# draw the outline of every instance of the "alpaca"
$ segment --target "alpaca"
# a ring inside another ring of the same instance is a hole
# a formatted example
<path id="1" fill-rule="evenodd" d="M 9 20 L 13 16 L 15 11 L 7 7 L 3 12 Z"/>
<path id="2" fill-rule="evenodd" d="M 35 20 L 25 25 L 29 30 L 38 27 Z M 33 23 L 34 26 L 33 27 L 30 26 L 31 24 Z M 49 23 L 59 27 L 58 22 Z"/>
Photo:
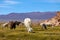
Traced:
<path id="1" fill-rule="evenodd" d="M 52 28 L 56 25 L 54 23 L 50 22 L 43 22 L 39 24 L 42 26 L 43 26 L 43 28 L 47 29 L 47 27 L 48 25 L 52 27 Z"/>
<path id="2" fill-rule="evenodd" d="M 47 29 L 47 25 L 44 23 L 40 23 L 40 24 L 43 29 Z"/>
<path id="3" fill-rule="evenodd" d="M 16 25 L 18 25 L 22 22 L 14 21 L 16 22 L 11 21 L 10 24 L 10 29 L 16 29 Z"/>
<path id="4" fill-rule="evenodd" d="M 3 24 L 2 23 L 2 27 L 7 27 L 8 26 L 8 22 L 7 22 Z"/>
<path id="5" fill-rule="evenodd" d="M 24 24 L 28 31 L 29 32 L 33 31 L 32 30 L 31 25 L 31 19 L 29 18 L 25 18 L 24 20 Z"/>
<path id="6" fill-rule="evenodd" d="M 6 27 L 8 27 L 9 25 L 10 29 L 16 29 L 16 25 L 18 25 L 22 22 L 15 21 L 14 23 L 14 21 L 10 21 L 5 23 L 1 26 Z"/>

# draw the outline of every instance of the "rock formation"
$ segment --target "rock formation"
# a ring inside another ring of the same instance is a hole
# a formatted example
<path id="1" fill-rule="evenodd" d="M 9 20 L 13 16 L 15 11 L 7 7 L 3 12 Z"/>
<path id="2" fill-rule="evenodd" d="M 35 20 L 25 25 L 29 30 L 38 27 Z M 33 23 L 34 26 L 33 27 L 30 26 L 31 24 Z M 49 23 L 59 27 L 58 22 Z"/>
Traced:
<path id="1" fill-rule="evenodd" d="M 56 26 L 60 26 L 60 11 L 58 11 L 57 13 L 56 11 L 56 16 L 55 16 L 52 18 L 44 21 L 45 23 L 50 22 Z"/>

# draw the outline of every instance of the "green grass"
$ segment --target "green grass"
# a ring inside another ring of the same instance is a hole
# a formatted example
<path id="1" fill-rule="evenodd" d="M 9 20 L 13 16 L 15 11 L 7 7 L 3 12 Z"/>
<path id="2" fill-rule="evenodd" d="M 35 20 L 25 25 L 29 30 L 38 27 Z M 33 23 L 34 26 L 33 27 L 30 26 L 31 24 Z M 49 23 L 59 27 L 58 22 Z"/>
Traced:
<path id="1" fill-rule="evenodd" d="M 52 28 L 53 27 L 48 27 L 48 29 L 46 30 L 44 30 L 38 25 L 31 27 L 33 28 L 33 32 L 32 33 L 28 33 L 25 27 L 21 25 L 22 26 L 16 26 L 18 27 L 14 30 L 10 30 L 9 28 L 4 28 L 2 29 L 1 25 L 0 28 L 0 40 L 60 40 L 60 27 L 59 26 Z"/>

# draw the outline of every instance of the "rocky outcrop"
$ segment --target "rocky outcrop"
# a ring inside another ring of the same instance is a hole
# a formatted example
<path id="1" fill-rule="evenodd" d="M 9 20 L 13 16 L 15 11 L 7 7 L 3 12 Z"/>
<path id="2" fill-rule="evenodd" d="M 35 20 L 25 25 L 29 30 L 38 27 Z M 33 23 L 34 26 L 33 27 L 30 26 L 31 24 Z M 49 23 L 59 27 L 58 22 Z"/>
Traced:
<path id="1" fill-rule="evenodd" d="M 54 26 L 58 26 L 59 25 L 60 27 L 60 11 L 59 11 L 55 14 L 57 15 L 52 18 L 46 21 L 49 21 L 53 23 L 54 24 L 56 25 Z"/>

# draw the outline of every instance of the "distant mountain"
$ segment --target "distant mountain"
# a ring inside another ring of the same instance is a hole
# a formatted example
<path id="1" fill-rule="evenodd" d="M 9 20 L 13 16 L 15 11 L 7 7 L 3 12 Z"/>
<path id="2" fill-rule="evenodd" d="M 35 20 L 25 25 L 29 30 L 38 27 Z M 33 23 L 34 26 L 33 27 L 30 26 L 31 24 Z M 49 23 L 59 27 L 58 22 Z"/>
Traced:
<path id="1" fill-rule="evenodd" d="M 30 12 L 26 13 L 12 13 L 5 15 L 0 15 L 0 21 L 4 21 L 17 20 L 23 20 L 23 19 L 28 17 L 29 18 L 33 19 L 34 20 L 42 20 L 51 18 L 55 16 L 56 14 L 56 12 Z"/>

